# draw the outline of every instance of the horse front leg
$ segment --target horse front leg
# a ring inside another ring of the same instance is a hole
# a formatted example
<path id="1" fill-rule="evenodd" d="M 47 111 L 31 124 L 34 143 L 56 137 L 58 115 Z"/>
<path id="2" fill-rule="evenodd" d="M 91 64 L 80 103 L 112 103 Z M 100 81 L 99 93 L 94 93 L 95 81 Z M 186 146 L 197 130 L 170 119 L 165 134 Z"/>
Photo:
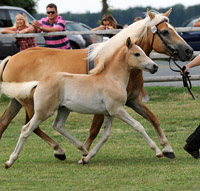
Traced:
<path id="1" fill-rule="evenodd" d="M 65 152 L 64 151 L 56 141 L 55 141 L 51 138 L 38 127 L 39 128 L 34 129 L 34 131 L 33 132 L 46 142 L 54 151 L 54 157 L 60 160 L 65 160 L 66 158 Z M 30 120 L 34 114 L 33 102 L 29 100 L 25 105 L 26 114 L 26 118 L 27 122 L 30 121 Z"/>
<path id="2" fill-rule="evenodd" d="M 145 139 L 145 140 L 150 147 L 151 149 L 155 151 L 157 157 L 159 158 L 163 157 L 163 153 L 161 151 L 152 139 L 149 137 L 144 128 L 139 122 L 134 119 L 127 113 L 123 107 L 120 110 L 119 108 L 116 114 L 116 117 L 120 119 L 126 123 L 131 126 L 142 135 Z"/>
<path id="3" fill-rule="evenodd" d="M 98 114 L 94 115 L 92 123 L 90 130 L 89 135 L 85 143 L 84 144 L 85 148 L 89 151 L 90 148 L 92 143 L 98 134 L 100 130 L 104 120 L 104 115 L 101 115 Z M 85 156 L 88 154 L 83 152 L 82 155 Z"/>
<path id="4" fill-rule="evenodd" d="M 111 133 L 111 130 L 112 122 L 114 118 L 115 117 L 109 116 L 104 116 L 104 132 L 103 130 L 102 136 L 100 140 L 94 148 L 89 152 L 87 156 L 83 156 L 81 160 L 77 163 L 82 164 L 86 164 L 90 162 L 90 159 L 94 157 L 97 153 L 103 144 L 104 143 L 106 142 L 109 137 Z"/>
<path id="5" fill-rule="evenodd" d="M 161 128 L 159 120 L 157 118 L 147 107 L 141 100 L 139 97 L 135 99 L 128 99 L 126 105 L 131 108 L 146 119 L 152 124 L 154 128 L 158 135 L 159 141 L 160 143 L 163 147 L 162 151 L 165 157 L 173 159 L 174 157 L 175 159 L 175 155 L 172 148 L 169 143 L 168 140 L 165 135 L 162 128 Z"/>
<path id="6" fill-rule="evenodd" d="M 6 109 L 2 115 L 1 114 L 0 121 L 0 140 L 4 132 L 7 128 L 9 124 L 12 120 L 17 114 L 20 110 L 22 106 L 17 100 L 13 99 L 11 99 Z"/>

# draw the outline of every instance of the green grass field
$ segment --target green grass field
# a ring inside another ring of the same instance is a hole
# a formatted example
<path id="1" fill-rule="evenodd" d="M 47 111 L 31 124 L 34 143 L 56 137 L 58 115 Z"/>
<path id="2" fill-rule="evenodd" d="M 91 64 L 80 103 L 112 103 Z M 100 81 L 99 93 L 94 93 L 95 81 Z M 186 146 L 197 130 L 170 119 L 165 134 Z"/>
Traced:
<path id="1" fill-rule="evenodd" d="M 176 159 L 170 159 L 164 158 L 160 159 L 156 158 L 155 154 L 148 146 L 140 134 L 124 123 L 115 118 L 112 128 L 112 133 L 109 139 L 102 147 L 96 156 L 86 165 L 80 165 L 77 163 L 81 156 L 79 151 L 67 140 L 51 128 L 53 117 L 43 123 L 41 127 L 50 137 L 59 142 L 66 152 L 67 159 L 64 161 L 60 161 L 54 158 L 52 149 L 38 137 L 34 134 L 31 135 L 25 144 L 19 158 L 9 170 L 4 169 L 4 165 L 13 151 L 17 142 L 25 118 L 24 111 L 21 111 L 8 127 L 0 141 L 0 191 L 7 191 L 13 190 L 18 191 L 57 191 L 71 190 L 74 191 L 160 191 L 175 191 L 179 190 L 184 191 L 200 191 L 199 176 L 199 170 L 200 160 L 194 159 L 183 150 L 185 140 L 193 131 L 198 125 L 200 121 L 200 88 L 195 86 L 192 90 L 197 99 L 193 101 L 189 94 L 185 88 L 161 87 L 146 87 L 150 100 L 147 104 L 148 108 L 157 116 L 166 135 L 176 155 Z M 66 127 L 72 134 L 83 142 L 87 137 L 91 122 L 93 116 L 71 113 L 66 123 Z M 157 136 L 152 126 L 140 116 L 130 109 L 125 107 L 131 116 L 141 122 L 150 136 L 159 146 Z M 0 113 L 3 112 L 8 102 L 5 96 L 0 103 Z M 96 144 L 101 136 L 101 132 L 95 141 Z"/>

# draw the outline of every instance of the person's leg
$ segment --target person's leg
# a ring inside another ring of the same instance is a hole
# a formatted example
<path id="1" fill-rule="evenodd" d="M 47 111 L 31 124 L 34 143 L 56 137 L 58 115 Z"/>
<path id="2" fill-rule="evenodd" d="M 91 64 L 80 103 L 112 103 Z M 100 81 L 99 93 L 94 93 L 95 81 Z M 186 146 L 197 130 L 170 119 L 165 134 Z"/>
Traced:
<path id="1" fill-rule="evenodd" d="M 195 158 L 200 158 L 199 154 L 200 142 L 200 124 L 191 135 L 186 139 L 186 143 L 188 143 L 184 146 L 184 150 L 185 150 Z"/>

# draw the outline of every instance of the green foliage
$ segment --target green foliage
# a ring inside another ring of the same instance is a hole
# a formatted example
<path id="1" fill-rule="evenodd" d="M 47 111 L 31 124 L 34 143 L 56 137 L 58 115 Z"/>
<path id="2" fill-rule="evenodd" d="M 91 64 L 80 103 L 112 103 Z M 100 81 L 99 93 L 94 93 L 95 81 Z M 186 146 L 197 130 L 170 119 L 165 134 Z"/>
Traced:
<path id="1" fill-rule="evenodd" d="M 196 16 L 200 15 L 200 5 L 191 6 L 187 8 L 180 4 L 179 4 L 172 6 L 172 12 L 170 15 L 170 23 L 176 27 L 181 27 L 186 21 L 195 16 Z M 114 17 L 117 21 L 118 23 L 123 25 L 128 24 L 128 25 L 132 23 L 135 17 L 139 16 L 144 17 L 144 13 L 146 13 L 147 7 L 133 7 L 134 8 L 129 8 L 126 10 L 117 9 L 111 10 L 111 12 Z M 83 14 L 75 14 L 67 12 L 68 13 L 62 13 L 61 15 L 67 20 L 71 20 L 84 23 L 88 25 L 93 28 L 99 25 L 97 21 L 100 20 L 102 16 L 100 12 L 98 13 L 90 13 L 90 12 Z M 156 9 L 152 7 L 148 7 L 151 10 L 155 10 L 161 13 L 163 13 L 167 11 L 170 7 Z"/>
<path id="2" fill-rule="evenodd" d="M 200 160 L 195 160 L 183 150 L 185 140 L 194 130 L 199 124 L 200 104 L 198 96 L 200 92 L 200 87 L 191 88 L 198 100 L 193 101 L 185 88 L 165 87 L 145 87 L 151 100 L 146 105 L 158 118 L 165 133 L 176 155 L 175 160 L 165 158 L 161 159 L 156 158 L 154 153 L 148 146 L 140 134 L 124 123 L 117 119 L 114 120 L 111 135 L 109 139 L 103 146 L 95 157 L 86 165 L 78 165 L 77 162 L 80 158 L 80 152 L 68 141 L 50 127 L 55 116 L 44 122 L 41 127 L 46 133 L 60 144 L 66 152 L 67 157 L 65 161 L 59 161 L 53 157 L 53 152 L 50 147 L 39 138 L 33 134 L 27 140 L 23 148 L 19 158 L 11 168 L 7 170 L 4 169 L 4 164 L 14 149 L 18 139 L 24 120 L 24 111 L 22 110 L 12 122 L 4 134 L 0 141 L 0 169 L 1 175 L 0 179 L 1 191 L 12 191 L 16 190 L 25 191 L 36 191 L 40 190 L 45 191 L 66 190 L 81 191 L 100 191 L 104 190 L 109 191 L 159 191 L 168 190 L 173 191 L 182 190 L 180 191 L 200 190 L 199 179 L 199 170 Z M 71 113 L 66 123 L 66 128 L 77 138 L 84 142 L 88 134 L 89 129 L 93 116 Z M 147 121 L 130 109 L 126 107 L 128 113 L 142 124 L 149 135 L 156 143 L 160 147 L 157 136 L 152 126 Z M 9 102 L 1 102 L 0 113 L 2 113 Z M 100 139 L 102 130 L 96 139 L 94 145 Z"/>
<path id="3" fill-rule="evenodd" d="M 31 14 L 32 14 L 36 13 L 36 9 L 37 1 L 39 0 L 1 0 L 0 3 L 0 5 L 14 6 L 23 8 Z"/>

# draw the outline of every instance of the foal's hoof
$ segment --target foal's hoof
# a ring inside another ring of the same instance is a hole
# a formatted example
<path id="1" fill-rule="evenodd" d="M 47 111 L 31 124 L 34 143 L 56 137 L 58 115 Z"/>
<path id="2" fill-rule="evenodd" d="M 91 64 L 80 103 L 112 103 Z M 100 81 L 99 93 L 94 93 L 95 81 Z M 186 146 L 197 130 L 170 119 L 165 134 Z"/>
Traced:
<path id="1" fill-rule="evenodd" d="M 5 165 L 5 169 L 11 168 L 10 167 L 10 165 L 9 167 L 8 162 L 6 162 Z"/>
<path id="2" fill-rule="evenodd" d="M 157 155 L 156 154 L 157 158 L 164 158 L 164 156 L 162 153 Z"/>
<path id="3" fill-rule="evenodd" d="M 89 163 L 89 160 L 87 163 L 84 157 L 82 159 L 78 161 L 78 164 L 80 164 L 84 165 Z"/>
<path id="4" fill-rule="evenodd" d="M 65 160 L 66 159 L 66 155 L 64 154 L 60 155 L 56 154 L 54 154 L 55 158 L 59 159 L 60 160 Z"/>
<path id="5" fill-rule="evenodd" d="M 176 158 L 174 153 L 172 152 L 163 152 L 164 156 L 168 158 L 172 159 Z"/>

